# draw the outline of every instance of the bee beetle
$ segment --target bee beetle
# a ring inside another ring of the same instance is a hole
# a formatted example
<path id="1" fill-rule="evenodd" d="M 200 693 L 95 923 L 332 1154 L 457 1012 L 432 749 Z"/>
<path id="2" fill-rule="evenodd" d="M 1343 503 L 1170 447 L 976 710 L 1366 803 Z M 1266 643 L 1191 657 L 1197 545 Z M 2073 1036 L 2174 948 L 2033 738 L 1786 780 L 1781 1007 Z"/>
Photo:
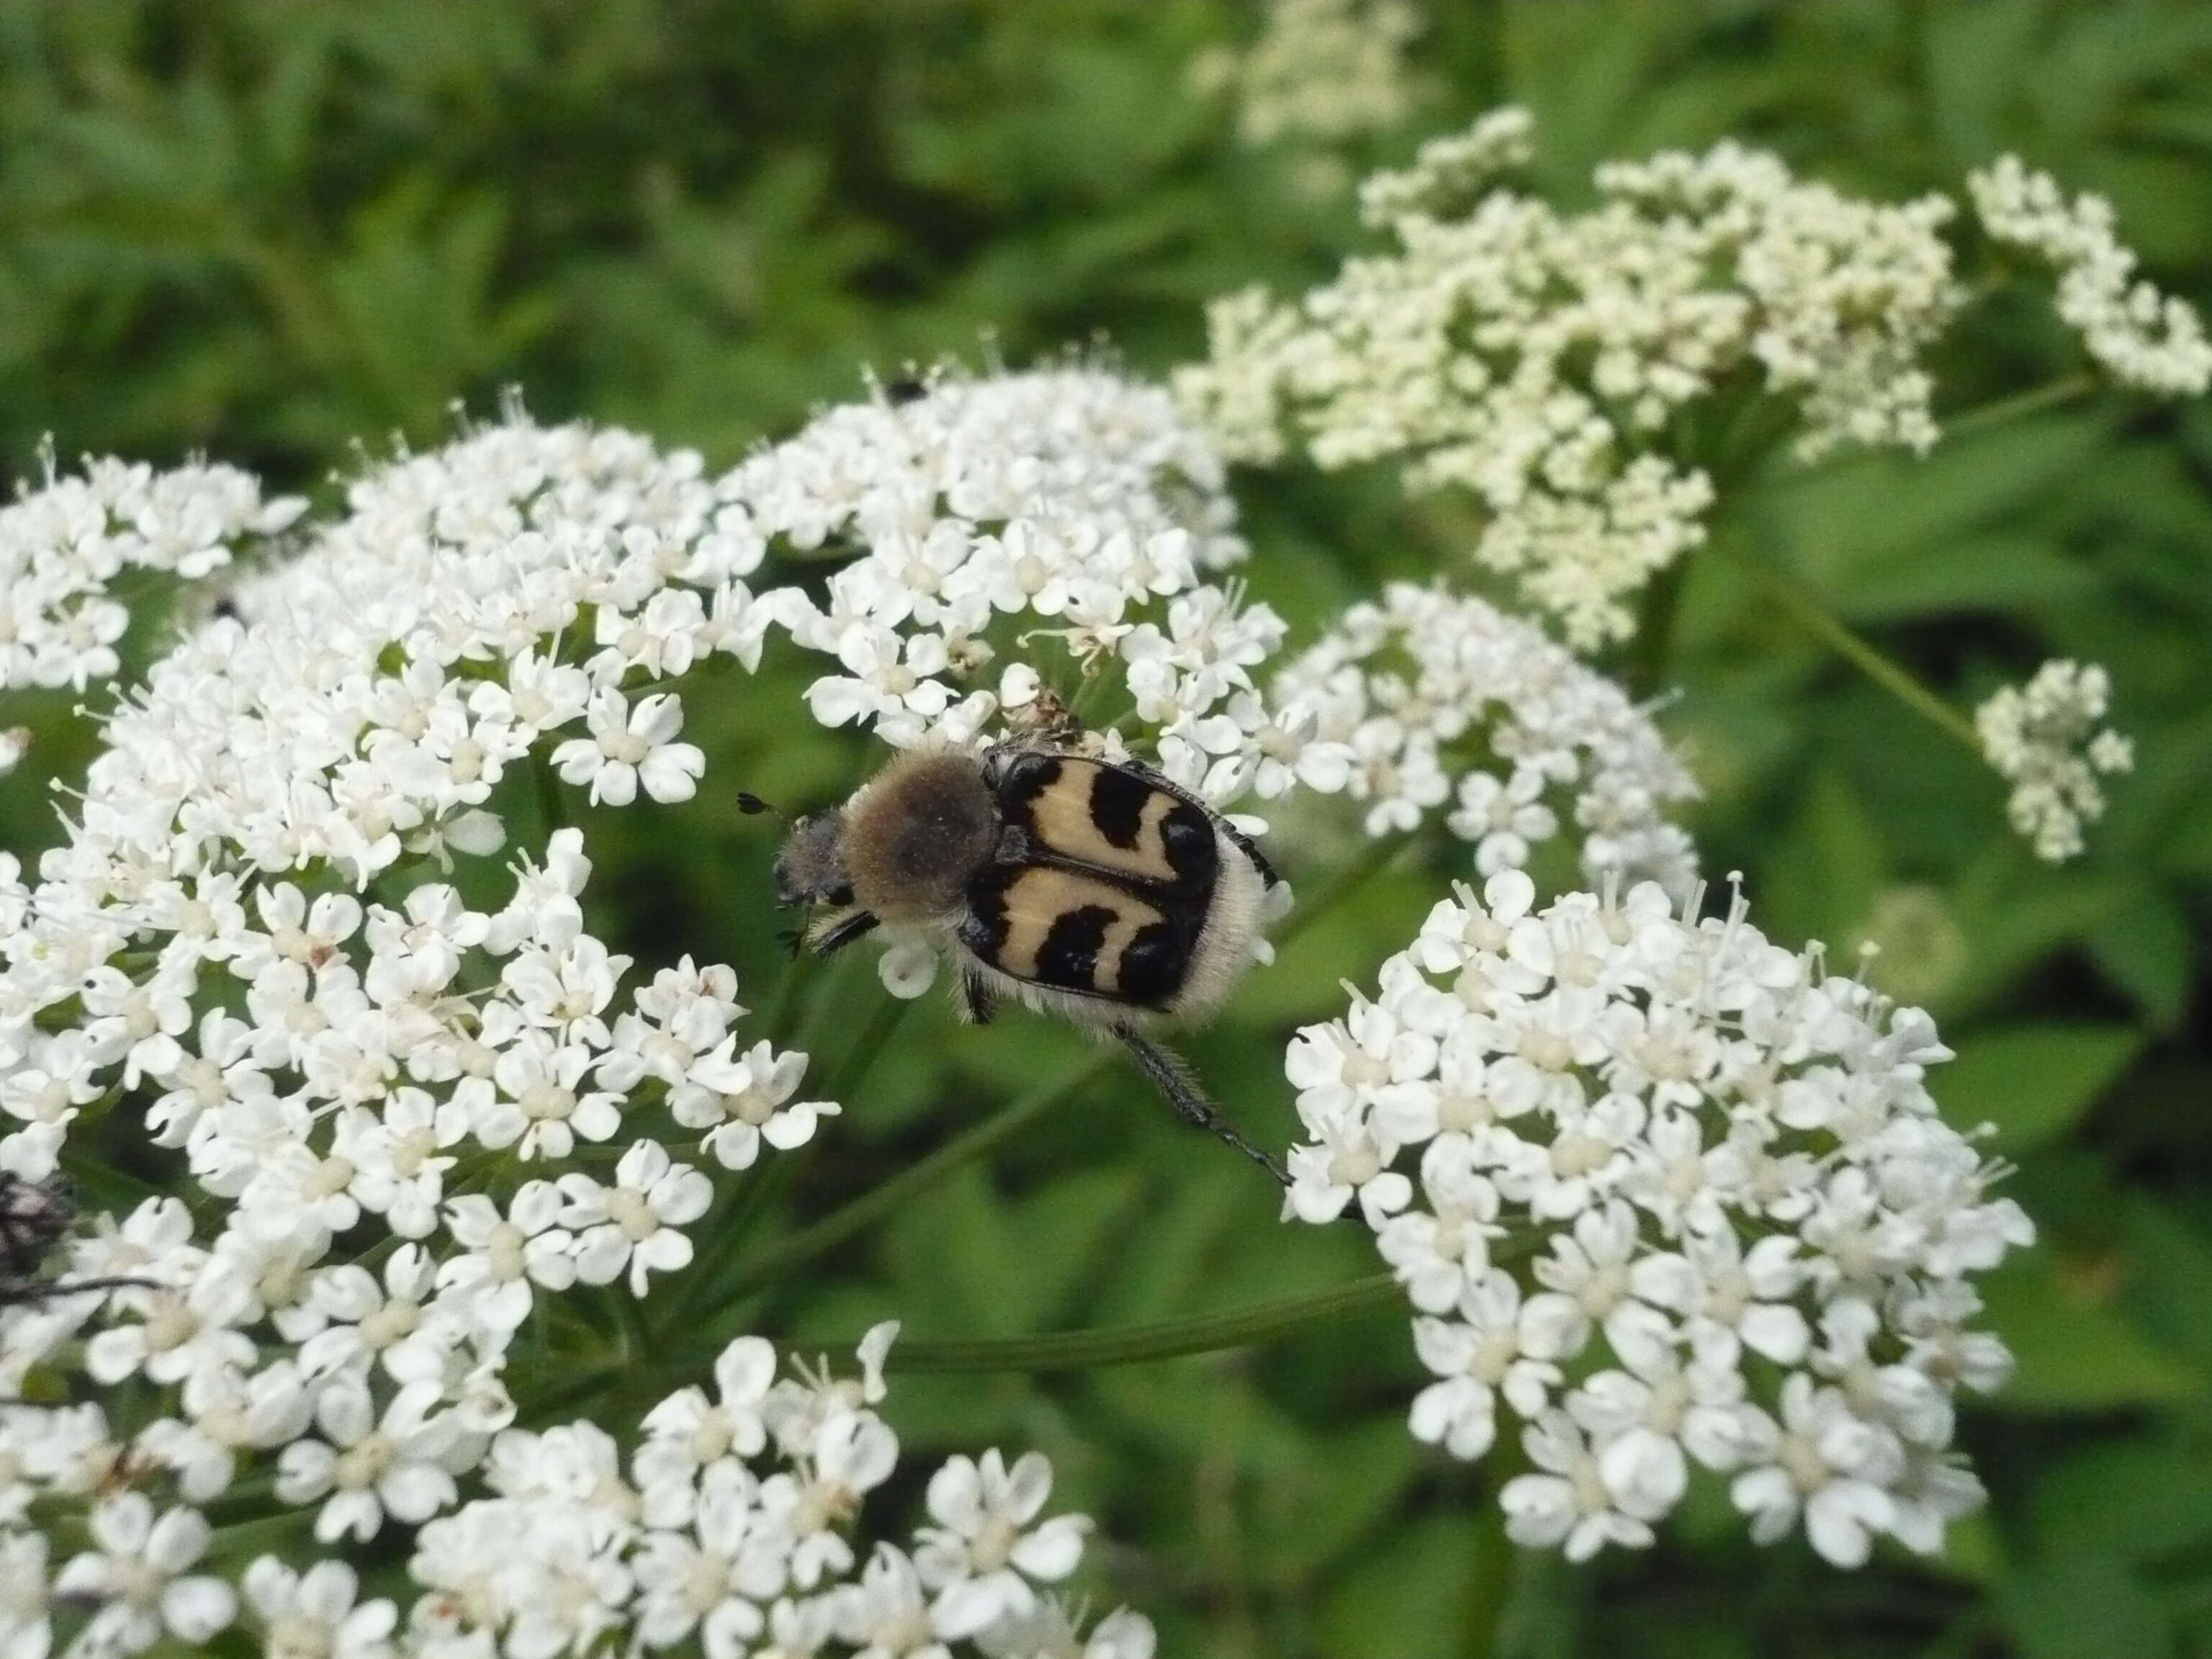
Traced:
<path id="1" fill-rule="evenodd" d="M 1223 1120 L 1176 1054 L 1147 1039 L 1146 1030 L 1209 1015 L 1226 997 L 1249 963 L 1266 896 L 1279 879 L 1254 842 L 1195 796 L 1146 767 L 1016 742 L 981 751 L 930 746 L 901 754 L 836 811 L 795 820 L 774 869 L 781 902 L 823 907 L 803 936 L 818 954 L 830 954 L 884 924 L 919 929 L 956 963 L 967 1017 L 984 1023 L 1004 995 L 1118 1039 L 1184 1119 L 1218 1135 L 1284 1181 L 1282 1170 Z"/>

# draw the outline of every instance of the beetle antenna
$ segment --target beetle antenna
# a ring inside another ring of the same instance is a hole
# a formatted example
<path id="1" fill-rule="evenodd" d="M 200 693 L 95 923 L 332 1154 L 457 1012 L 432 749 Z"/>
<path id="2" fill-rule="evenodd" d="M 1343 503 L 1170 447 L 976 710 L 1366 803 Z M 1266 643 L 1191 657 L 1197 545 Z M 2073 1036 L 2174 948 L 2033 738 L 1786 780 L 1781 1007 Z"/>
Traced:
<path id="1" fill-rule="evenodd" d="M 1265 1152 L 1233 1127 L 1198 1086 L 1187 1065 L 1178 1055 L 1147 1040 L 1126 1024 L 1111 1027 L 1114 1035 L 1122 1042 L 1137 1065 L 1186 1122 L 1206 1131 L 1266 1170 L 1279 1186 L 1288 1187 L 1291 1182 L 1282 1168 Z"/>

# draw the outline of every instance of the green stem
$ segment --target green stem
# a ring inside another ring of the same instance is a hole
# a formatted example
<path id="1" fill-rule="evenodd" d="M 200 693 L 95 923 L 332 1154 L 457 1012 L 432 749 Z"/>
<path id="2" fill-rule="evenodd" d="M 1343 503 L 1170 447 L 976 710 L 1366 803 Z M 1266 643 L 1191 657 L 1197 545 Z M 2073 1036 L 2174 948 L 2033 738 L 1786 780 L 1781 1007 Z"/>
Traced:
<path id="1" fill-rule="evenodd" d="M 761 1016 L 761 1026 L 779 1046 L 788 1046 L 791 1035 L 790 1028 L 802 989 L 816 972 L 821 958 L 811 951 L 803 951 L 787 961 L 770 1002 Z"/>
<path id="2" fill-rule="evenodd" d="M 994 1115 L 818 1221 L 787 1236 L 760 1254 L 725 1297 L 725 1304 L 786 1274 L 875 1224 L 908 1198 L 929 1188 L 963 1164 L 979 1157 L 1031 1120 L 1095 1079 L 1119 1060 L 1119 1050 L 1103 1048 L 1063 1076 L 1015 1100 Z"/>
<path id="3" fill-rule="evenodd" d="M 549 840 L 553 831 L 568 827 L 568 819 L 558 793 L 558 782 L 548 756 L 534 747 L 531 750 L 531 763 L 544 830 Z"/>
<path id="4" fill-rule="evenodd" d="M 2096 390 L 2101 383 L 2095 374 L 2082 369 L 2028 390 L 1995 399 L 1938 421 L 1948 441 L 2029 415 L 2059 407 Z"/>
<path id="5" fill-rule="evenodd" d="M 1908 671 L 1892 660 L 1834 616 L 1802 581 L 1775 567 L 1738 555 L 1739 562 L 1764 582 L 1778 605 L 1806 629 L 1907 706 L 1966 747 L 1979 761 L 1982 757 L 1982 744 L 1972 722 L 1950 706 Z"/>
<path id="6" fill-rule="evenodd" d="M 210 1543 L 220 1556 L 240 1559 L 266 1551 L 267 1546 L 291 1541 L 303 1530 L 308 1517 L 304 1510 L 291 1510 L 273 1515 L 264 1515 L 211 1529 Z"/>
<path id="7" fill-rule="evenodd" d="M 842 1103 L 849 1099 L 916 999 L 901 999 L 884 993 L 865 1029 L 855 1040 L 838 1069 L 828 1098 Z"/>
<path id="8" fill-rule="evenodd" d="M 1235 1310 L 1149 1323 L 1058 1333 L 1022 1340 L 895 1343 L 888 1364 L 890 1369 L 911 1372 L 1045 1372 L 1152 1361 L 1238 1347 L 1268 1340 L 1310 1323 L 1390 1299 L 1399 1291 L 1395 1275 L 1385 1272 L 1320 1291 Z M 857 1344 L 824 1344 L 832 1351 Z"/>

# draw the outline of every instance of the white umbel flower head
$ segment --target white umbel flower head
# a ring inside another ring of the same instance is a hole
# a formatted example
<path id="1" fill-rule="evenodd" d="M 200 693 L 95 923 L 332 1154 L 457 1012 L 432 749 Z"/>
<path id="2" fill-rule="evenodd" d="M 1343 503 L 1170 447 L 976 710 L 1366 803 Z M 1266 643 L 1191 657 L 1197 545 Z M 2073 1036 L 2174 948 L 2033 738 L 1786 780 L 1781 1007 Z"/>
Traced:
<path id="1" fill-rule="evenodd" d="M 2104 668 L 2057 659 L 2045 663 L 2023 687 L 2003 687 L 1976 709 L 1975 723 L 1988 763 L 2013 785 L 2007 813 L 2014 829 L 2032 842 L 2039 856 L 2054 864 L 2069 860 L 2083 851 L 2082 828 L 2102 817 L 2106 802 L 2098 777 L 2131 769 L 2134 756 L 2130 741 L 2101 722 L 2109 708 L 2111 685 Z"/>
<path id="2" fill-rule="evenodd" d="M 888 1324 L 863 1344 L 859 1376 L 775 1381 L 767 1344 L 700 1353 L 679 1328 L 653 1357 L 696 1382 L 632 1417 L 518 1429 L 546 1415 L 548 1382 L 595 1383 L 591 1342 L 617 1324 L 632 1359 L 643 1293 L 691 1268 L 689 1237 L 720 1186 L 810 1139 L 836 1104 L 797 1097 L 807 1057 L 748 1030 L 732 969 L 692 958 L 641 969 L 593 932 L 586 831 L 607 811 L 680 811 L 708 757 L 680 737 L 696 676 L 739 696 L 774 624 L 829 654 L 861 622 L 900 635 L 899 665 L 955 677 L 981 671 L 994 618 L 1049 617 L 1075 651 L 1109 652 L 1138 635 L 1161 696 L 1199 709 L 1244 692 L 1281 626 L 1196 577 L 1238 555 L 1216 464 L 1158 392 L 1076 372 L 941 386 L 915 405 L 838 410 L 721 480 L 630 434 L 506 417 L 436 451 L 369 467 L 285 558 L 234 582 L 229 614 L 192 625 L 107 716 L 62 844 L 26 872 L 0 854 L 0 1171 L 44 1182 L 104 1120 L 166 1164 L 160 1195 L 87 1221 L 58 1268 L 130 1285 L 0 1310 L 1 1629 L 10 1652 L 108 1653 L 207 1644 L 246 1597 L 249 1632 L 276 1650 L 372 1659 L 396 1651 L 532 1658 L 690 1640 L 732 1659 L 770 1637 L 793 1656 L 824 1645 L 872 1547 L 861 1504 L 896 1473 L 898 1438 L 881 1414 Z M 95 468 L 19 502 L 0 540 L 0 662 L 11 683 L 82 685 L 109 676 L 121 621 L 97 586 L 126 562 L 200 575 L 289 516 L 216 468 L 174 483 Z M 745 586 L 769 550 L 796 556 L 832 536 L 888 550 L 839 586 L 823 614 Z M 346 1560 L 315 1561 L 309 1536 L 336 1551 L 366 1542 L 409 1565 L 412 1604 L 365 1600 Z M 216 1553 L 197 1501 L 292 1532 L 258 1562 Z M 1017 1576 L 1054 1577 L 1080 1521 L 1020 1514 Z M 977 1558 L 957 1578 L 997 1607 L 1022 1600 Z M 99 1400 L 121 1387 L 131 1429 L 114 1431 Z M 957 705 L 978 728 L 996 696 L 964 690 Z M 704 1136 L 712 1170 L 666 1150 Z M 480 862 L 515 838 L 511 880 Z"/>
<path id="3" fill-rule="evenodd" d="M 1407 0 L 1267 0 L 1258 37 L 1242 51 L 1220 47 L 1203 54 L 1191 65 L 1193 88 L 1206 93 L 1227 87 L 1236 97 L 1237 137 L 1246 144 L 1264 145 L 1288 138 L 1329 144 L 1399 125 L 1412 108 L 1413 89 L 1405 59 L 1421 27 L 1419 11 Z"/>
<path id="4" fill-rule="evenodd" d="M 2202 396 L 2212 385 L 2212 345 L 2192 305 L 2136 276 L 2137 257 L 2116 239 L 2114 210 L 2108 198 L 2086 191 L 2069 201 L 2051 175 L 2027 167 L 2017 155 L 2008 155 L 1968 177 L 1969 194 L 1984 228 L 1995 241 L 2028 251 L 2055 269 L 2058 278 L 2057 301 L 2059 316 L 2080 335 L 2092 358 L 2120 384 L 2160 397 Z"/>
<path id="5" fill-rule="evenodd" d="M 86 460 L 82 475 L 58 476 L 49 447 L 44 487 L 21 489 L 17 500 L 0 508 L 0 689 L 71 686 L 79 690 L 114 676 L 120 664 L 113 647 L 129 623 L 129 612 L 106 589 L 125 568 L 151 568 L 198 580 L 229 563 L 236 546 L 283 532 L 307 505 L 301 497 L 264 500 L 254 477 L 231 466 L 195 465 L 162 472 L 111 458 Z M 0 773 L 8 770 L 7 740 L 0 738 Z"/>
<path id="6" fill-rule="evenodd" d="M 1522 866 L 1538 847 L 1575 828 L 1587 878 L 1656 879 L 1679 896 L 1695 877 L 1694 848 L 1668 816 L 1698 794 L 1695 781 L 1644 708 L 1531 625 L 1444 587 L 1399 583 L 1387 587 L 1379 604 L 1360 603 L 1276 677 L 1269 690 L 1277 705 L 1310 716 L 1318 748 L 1335 738 L 1351 758 L 1340 773 L 1306 781 L 1316 792 L 1344 791 L 1365 805 L 1368 834 L 1412 828 L 1441 808 L 1450 832 L 1470 844 L 1480 874 Z M 1486 750 L 1480 764 L 1451 757 Z"/>
<path id="7" fill-rule="evenodd" d="M 1940 230 L 1954 210 L 1940 196 L 1895 206 L 1857 200 L 1793 176 L 1778 157 L 1724 141 L 1700 156 L 1673 151 L 1596 170 L 1597 206 L 1569 215 L 1491 178 L 1528 155 L 1527 117 L 1505 110 L 1425 148 L 1411 170 L 1378 176 L 1362 194 L 1364 210 L 1399 246 L 1347 263 L 1337 280 L 1286 306 L 1255 289 L 1218 300 L 1210 311 L 1211 360 L 1178 372 L 1177 392 L 1233 459 L 1268 464 L 1297 449 L 1324 468 L 1394 460 L 1416 492 L 1452 487 L 1472 493 L 1486 520 L 1472 551 L 1475 562 L 1508 575 L 1584 650 L 1626 636 L 1635 627 L 1630 602 L 1646 582 L 1704 541 L 1712 483 L 1668 438 L 1676 411 L 1742 380 L 1791 404 L 1802 424 L 1796 451 L 1808 459 L 1844 443 L 1927 450 L 1937 435 L 1920 356 L 1963 301 Z"/>
<path id="8" fill-rule="evenodd" d="M 1528 876 L 1509 869 L 1437 906 L 1412 949 L 1384 964 L 1378 997 L 1297 1036 L 1285 1060 L 1310 1143 L 1292 1151 L 1288 1213 L 1324 1220 L 1345 1209 L 1355 1146 L 1364 1194 L 1397 1179 L 1399 1199 L 1365 1215 L 1416 1307 L 1416 1352 L 1437 1379 L 1412 1404 L 1412 1431 L 1465 1458 L 1484 1455 L 1511 1413 L 1537 1472 L 1509 1481 L 1501 1493 L 1512 1536 L 1582 1558 L 1608 1544 L 1643 1546 L 1683 1498 L 1694 1468 L 1735 1474 L 1729 1492 L 1764 1542 L 1803 1521 L 1814 1547 L 1839 1565 L 1859 1565 L 1876 1533 L 1929 1550 L 1963 1506 L 1929 1497 L 1925 1470 L 1945 1462 L 1956 1388 L 1996 1386 L 2009 1365 L 2000 1343 L 1966 1328 L 1980 1307 L 1970 1280 L 2033 1237 L 2019 1206 L 1988 1192 L 1997 1172 L 1936 1115 L 1925 1073 L 1949 1055 L 1928 1018 L 1765 940 L 1738 894 L 1723 917 L 1702 919 L 1651 884 L 1570 894 L 1540 909 Z M 1970 1346 L 1989 1361 L 1971 1372 L 1958 1359 Z"/>

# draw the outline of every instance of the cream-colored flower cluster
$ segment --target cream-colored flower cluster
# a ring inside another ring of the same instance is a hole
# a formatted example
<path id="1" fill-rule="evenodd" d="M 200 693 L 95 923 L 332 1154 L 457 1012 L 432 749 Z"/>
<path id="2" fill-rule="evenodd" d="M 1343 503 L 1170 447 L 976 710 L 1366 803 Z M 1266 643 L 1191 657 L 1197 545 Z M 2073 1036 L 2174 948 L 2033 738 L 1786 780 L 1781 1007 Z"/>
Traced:
<path id="1" fill-rule="evenodd" d="M 1948 247 L 1937 233 L 1953 210 L 1940 196 L 1898 205 L 1863 202 L 1794 178 L 1779 159 L 1726 141 L 1700 156 L 1673 152 L 1597 169 L 1598 205 L 1572 215 L 1503 185 L 1473 198 L 1492 173 L 1526 159 L 1526 116 L 1503 111 L 1425 149 L 1412 168 L 1369 182 L 1365 213 L 1395 237 L 1395 251 L 1349 260 L 1335 281 L 1286 306 L 1255 290 L 1227 297 L 1211 309 L 1211 361 L 1181 372 L 1177 391 L 1234 459 L 1273 462 L 1295 446 L 1324 467 L 1395 461 L 1414 491 L 1463 487 L 1486 509 L 1475 561 L 1517 578 L 1525 595 L 1584 649 L 1626 636 L 1635 625 L 1628 602 L 1650 577 L 1702 541 L 1712 485 L 1681 447 L 1679 417 L 1692 404 L 1754 374 L 1757 388 L 1792 401 L 1802 424 L 1796 451 L 1808 459 L 1846 442 L 1924 450 L 1936 436 L 1919 356 L 1961 303 Z"/>
<path id="2" fill-rule="evenodd" d="M 2086 192 L 2069 202 L 2056 180 L 2009 155 L 1968 177 L 1968 189 L 1984 228 L 1996 242 L 2025 249 L 2052 265 L 2058 273 L 2057 307 L 2061 318 L 2081 335 L 2091 356 L 2121 384 L 2166 397 L 2203 395 L 2212 385 L 2212 349 L 2194 307 L 2136 277 L 2137 258 L 2115 238 L 2113 207 L 2106 198 Z"/>
<path id="3" fill-rule="evenodd" d="M 1270 0 L 1261 33 L 1245 52 L 1218 49 L 1201 56 L 1192 66 L 1193 84 L 1201 93 L 1230 88 L 1237 98 L 1238 137 L 1255 147 L 1291 137 L 1332 143 L 1395 126 L 1403 120 L 1413 101 L 1406 61 L 1408 46 L 1421 29 L 1419 14 L 1407 0 Z"/>
<path id="4" fill-rule="evenodd" d="M 2110 704 L 2109 677 L 2102 667 L 2061 659 L 2046 662 L 2024 687 L 2004 687 L 1977 708 L 1976 724 L 1988 763 L 2013 785 L 2007 811 L 2014 829 L 2032 841 L 2039 857 L 2056 864 L 2076 856 L 2083 850 L 2082 828 L 2102 817 L 2106 803 L 2098 776 L 2130 770 L 2134 757 L 2130 741 L 2112 729 L 2099 728 Z"/>

